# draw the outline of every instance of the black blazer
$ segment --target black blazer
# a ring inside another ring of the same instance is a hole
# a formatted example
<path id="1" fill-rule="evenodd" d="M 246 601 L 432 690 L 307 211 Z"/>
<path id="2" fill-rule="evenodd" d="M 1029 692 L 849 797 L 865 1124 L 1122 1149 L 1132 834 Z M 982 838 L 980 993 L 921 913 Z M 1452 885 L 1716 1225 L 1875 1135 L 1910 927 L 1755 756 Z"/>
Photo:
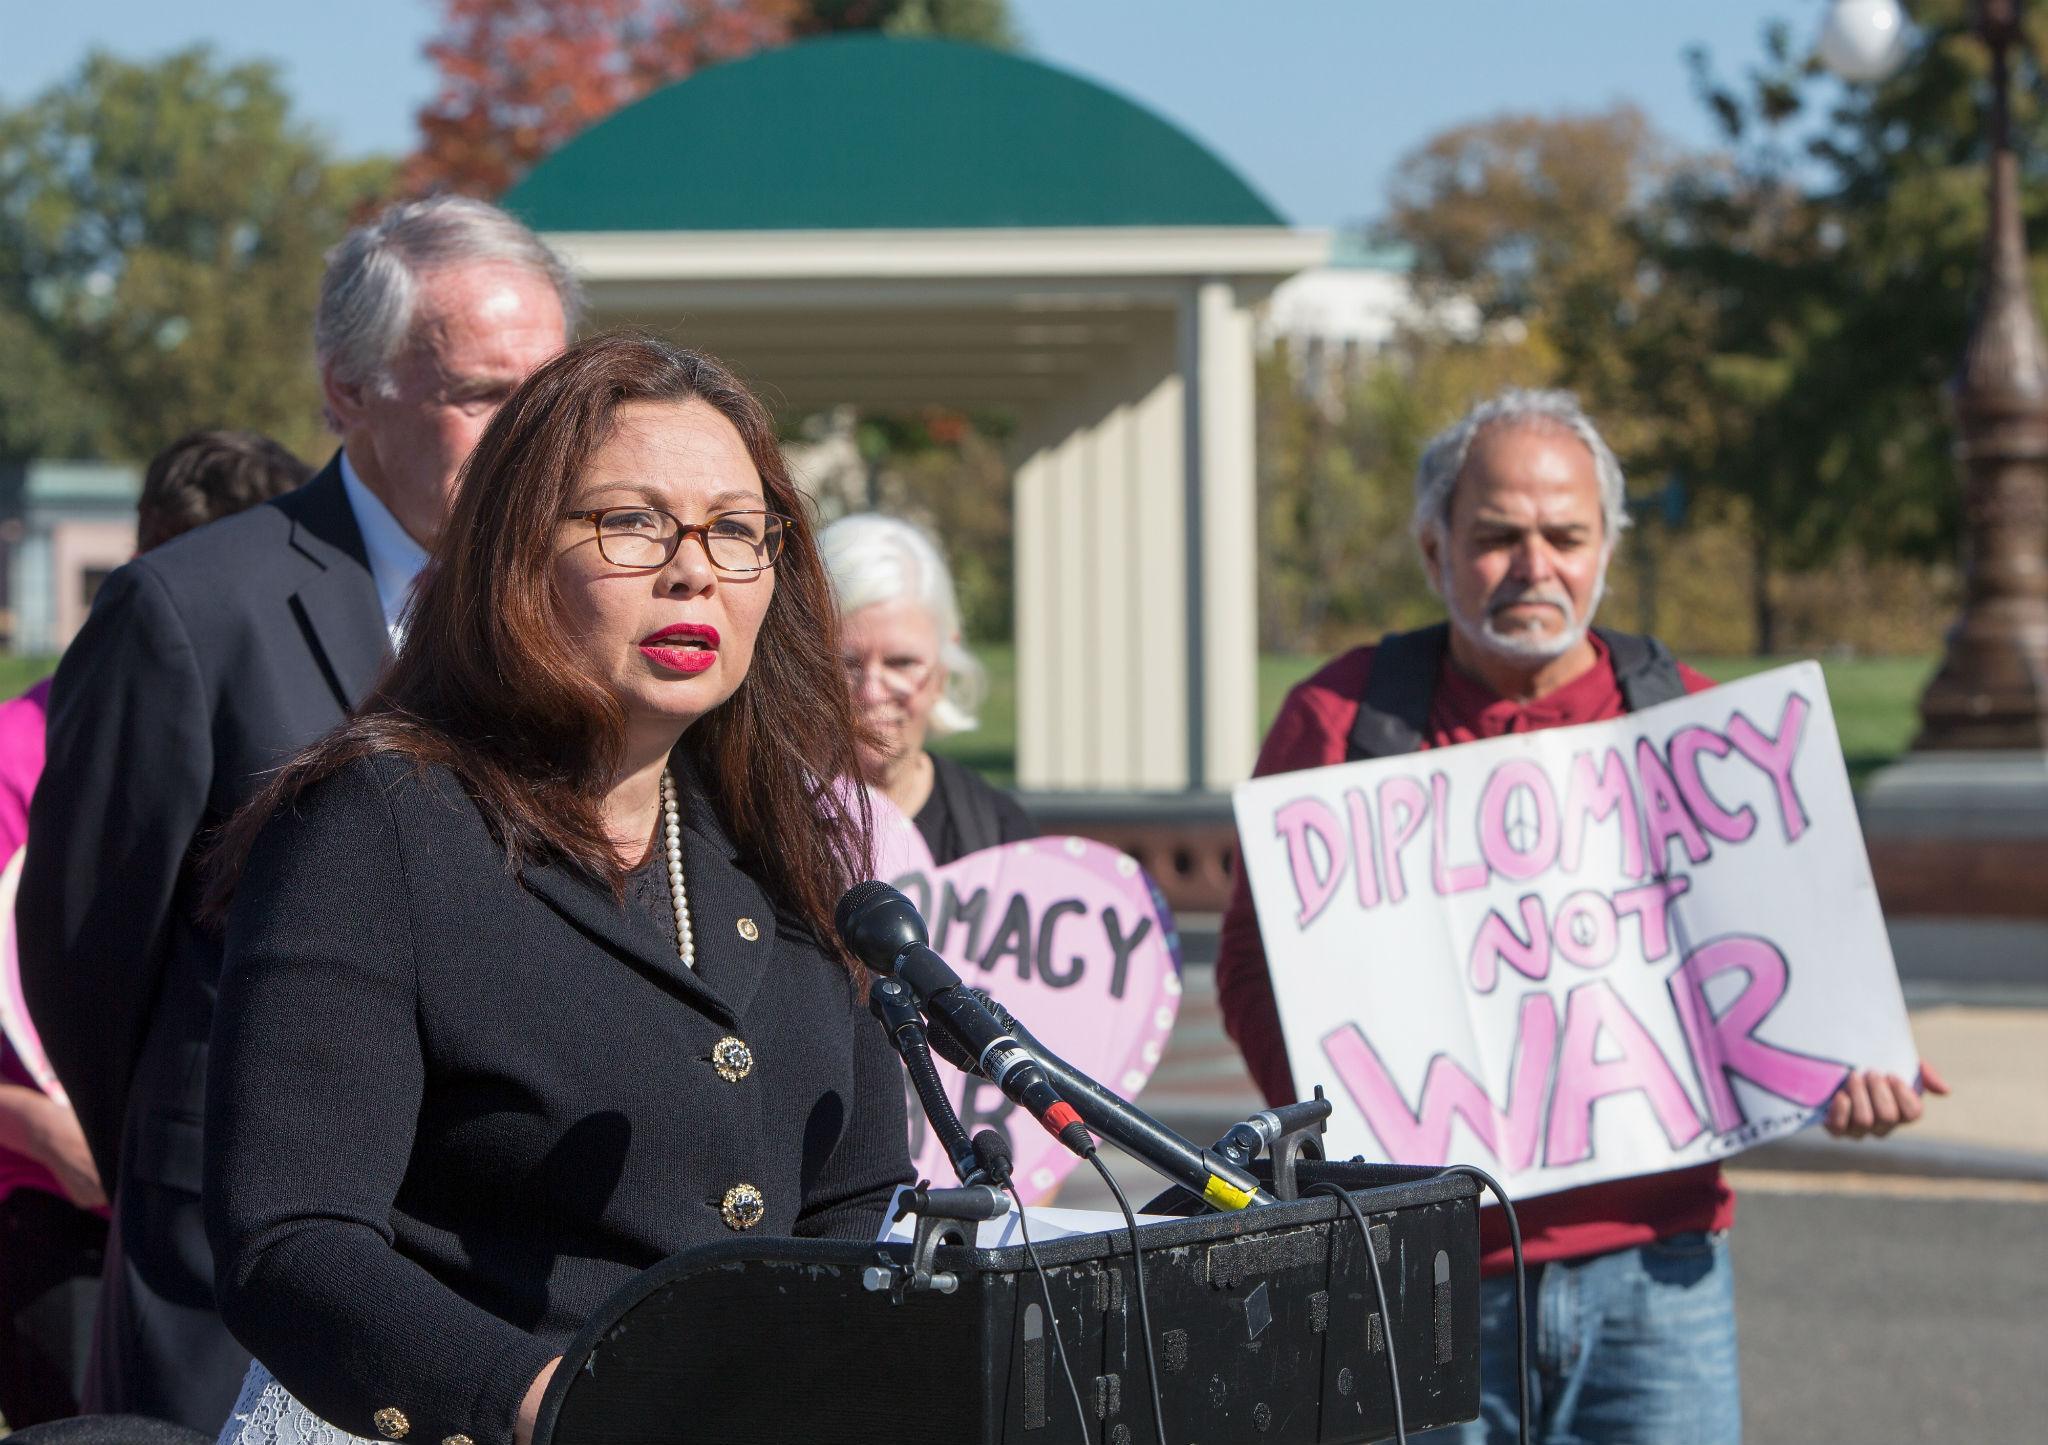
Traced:
<path id="1" fill-rule="evenodd" d="M 701 796 L 684 782 L 684 858 L 699 968 L 682 968 L 671 933 L 649 912 L 558 864 L 512 873 L 477 808 L 450 774 L 383 757 L 354 764 L 311 790 L 263 831 L 232 908 L 208 1084 L 207 1208 L 221 1312 L 237 1336 L 305 1405 L 352 1433 L 433 1442 L 461 1434 L 483 1445 L 509 1442 L 518 1403 L 536 1373 L 613 1290 L 665 1256 L 693 1244 L 754 1234 L 872 1238 L 893 1186 L 910 1179 L 902 1069 L 846 973 L 751 877 Z"/>
<path id="2" fill-rule="evenodd" d="M 200 889 L 194 844 L 254 793 L 263 772 L 336 726 L 372 684 L 390 649 L 384 619 L 336 459 L 302 489 L 180 537 L 114 571 L 57 671 L 51 699 L 46 767 L 35 793 L 17 907 L 23 987 L 43 1042 L 70 1095 L 105 1183 L 134 1178 L 197 1194 L 200 1185 L 202 1090 L 220 942 L 195 922 Z M 173 1254 L 170 1243 L 127 1237 L 124 1246 L 146 1272 Z"/>

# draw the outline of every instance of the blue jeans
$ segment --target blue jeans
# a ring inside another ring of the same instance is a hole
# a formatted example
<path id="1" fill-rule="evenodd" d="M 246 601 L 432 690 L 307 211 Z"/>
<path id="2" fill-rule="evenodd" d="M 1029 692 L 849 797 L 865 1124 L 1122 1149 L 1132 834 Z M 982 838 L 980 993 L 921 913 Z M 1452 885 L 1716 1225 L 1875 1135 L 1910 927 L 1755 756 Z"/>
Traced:
<path id="1" fill-rule="evenodd" d="M 1741 1423 L 1731 1260 L 1725 1231 L 1684 1233 L 1643 1246 L 1581 1260 L 1537 1266 L 1529 1271 L 1530 1440 L 1538 1445 L 1740 1445 Z M 1481 1419 L 1416 1437 L 1433 1445 L 1514 1445 L 1519 1405 L 1515 1381 L 1514 1287 L 1512 1274 L 1481 1282 Z"/>

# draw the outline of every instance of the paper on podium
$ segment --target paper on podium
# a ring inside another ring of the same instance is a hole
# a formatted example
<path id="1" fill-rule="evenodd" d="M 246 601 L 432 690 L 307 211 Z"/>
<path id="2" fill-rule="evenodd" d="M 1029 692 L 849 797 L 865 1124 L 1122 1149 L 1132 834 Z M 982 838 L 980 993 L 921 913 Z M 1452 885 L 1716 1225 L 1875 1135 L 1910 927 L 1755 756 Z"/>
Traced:
<path id="1" fill-rule="evenodd" d="M 1125 1230 L 1125 1218 L 1120 1212 L 1035 1206 L 1028 1210 L 1028 1222 L 1033 1245 L 1068 1236 Z M 1015 1202 L 1002 1217 L 978 1222 L 975 1244 L 979 1248 L 997 1248 L 1023 1243 Z M 914 1217 L 895 1219 L 901 1198 L 908 1190 L 900 1185 L 885 1212 L 885 1223 L 877 1241 L 911 1243 L 914 1238 Z M 1139 1213 L 1135 1218 L 1141 1226 L 1173 1217 Z"/>

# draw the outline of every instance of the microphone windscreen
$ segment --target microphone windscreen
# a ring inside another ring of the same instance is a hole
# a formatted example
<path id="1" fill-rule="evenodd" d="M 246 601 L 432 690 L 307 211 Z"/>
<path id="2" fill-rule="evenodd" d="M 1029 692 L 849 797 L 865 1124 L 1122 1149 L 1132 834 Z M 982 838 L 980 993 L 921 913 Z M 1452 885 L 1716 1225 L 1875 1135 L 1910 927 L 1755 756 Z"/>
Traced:
<path id="1" fill-rule="evenodd" d="M 927 928 L 915 905 L 900 891 L 880 880 L 870 880 L 853 886 L 841 899 L 835 911 L 835 927 L 845 944 L 862 963 L 880 973 L 892 974 L 904 950 L 927 942 Z"/>
<path id="2" fill-rule="evenodd" d="M 1007 1139 L 999 1130 L 985 1129 L 977 1133 L 972 1140 L 972 1148 L 978 1167 L 999 1184 L 1007 1184 L 1013 1169 L 1013 1155 Z"/>

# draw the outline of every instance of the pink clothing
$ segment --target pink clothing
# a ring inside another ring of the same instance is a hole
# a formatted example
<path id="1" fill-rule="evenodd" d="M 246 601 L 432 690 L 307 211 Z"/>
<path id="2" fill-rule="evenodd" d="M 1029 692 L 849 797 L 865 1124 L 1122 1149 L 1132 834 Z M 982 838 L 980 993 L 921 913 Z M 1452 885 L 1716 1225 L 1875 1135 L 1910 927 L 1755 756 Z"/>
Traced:
<path id="1" fill-rule="evenodd" d="M 47 703 L 52 682 L 46 678 L 20 697 L 0 705 L 0 867 L 4 867 L 26 843 L 30 801 L 44 765 Z M 33 1187 L 64 1197 L 58 1181 L 44 1166 L 27 1156 L 0 1147 L 0 1200 L 22 1187 Z M 33 1031 L 20 1007 L 21 992 L 12 918 L 5 920 L 4 979 L 0 979 L 17 1026 L 28 1030 L 28 1040 L 33 1047 Z M 0 1032 L 0 1082 L 31 1088 L 39 1086 L 7 1032 Z"/>
<path id="2" fill-rule="evenodd" d="M 0 705 L 0 860 L 9 857 L 26 842 L 30 800 L 45 763 L 47 703 L 53 679 L 45 678 L 19 697 Z"/>

